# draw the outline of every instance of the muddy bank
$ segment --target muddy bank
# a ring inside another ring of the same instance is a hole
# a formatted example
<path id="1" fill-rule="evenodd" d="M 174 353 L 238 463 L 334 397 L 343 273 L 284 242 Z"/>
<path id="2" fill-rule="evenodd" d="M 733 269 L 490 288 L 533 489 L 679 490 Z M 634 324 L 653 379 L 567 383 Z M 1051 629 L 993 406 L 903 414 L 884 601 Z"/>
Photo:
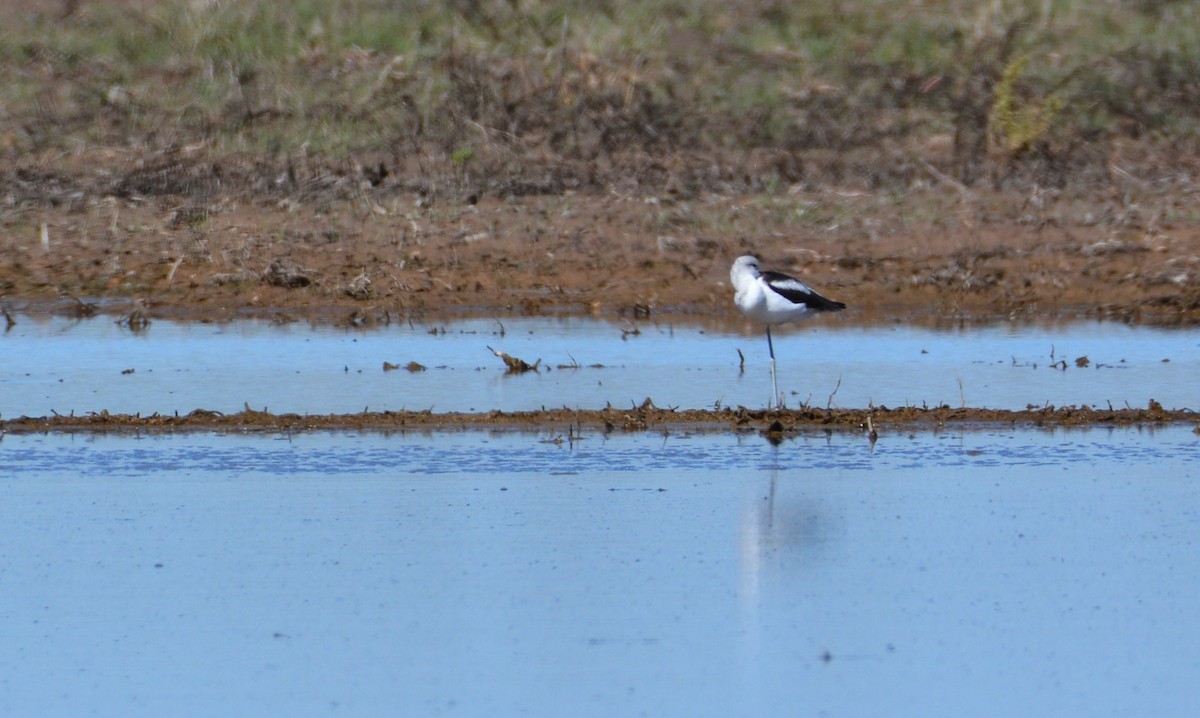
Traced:
<path id="1" fill-rule="evenodd" d="M 496 315 L 570 313 L 603 316 L 691 315 L 735 319 L 728 282 L 728 264 L 741 253 L 758 253 L 767 265 L 791 272 L 851 306 L 843 322 L 1104 317 L 1139 323 L 1194 324 L 1200 321 L 1200 229 L 1131 215 L 1116 225 L 1098 222 L 1086 207 L 1063 207 L 1026 218 L 977 219 L 999 207 L 1018 212 L 1022 198 L 1011 194 L 965 200 L 931 192 L 908 195 L 898 207 L 873 196 L 844 197 L 833 194 L 697 198 L 689 201 L 590 194 L 524 198 L 482 198 L 472 204 L 420 206 L 421 197 L 395 194 L 364 205 L 286 206 L 233 202 L 198 210 L 168 199 L 134 202 L 109 198 L 78 207 L 46 208 L 7 228 L 0 244 L 0 293 L 8 311 L 49 311 L 71 315 L 99 312 L 203 320 L 255 317 L 283 321 L 368 324 L 448 312 Z M 933 222 L 904 220 L 903 213 L 920 211 L 943 217 Z M 1112 212 L 1100 202 L 1091 212 Z"/>
<path id="2" fill-rule="evenodd" d="M 0 430 L 13 433 L 76 432 L 270 431 L 279 432 L 337 430 L 392 431 L 519 430 L 549 432 L 551 441 L 568 442 L 597 432 L 686 430 L 758 432 L 770 438 L 783 438 L 802 431 L 827 430 L 885 434 L 890 431 L 931 430 L 946 427 L 967 428 L 996 425 L 1045 428 L 1179 424 L 1193 424 L 1200 434 L 1200 415 L 1190 409 L 1168 410 L 1153 400 L 1146 408 L 1098 409 L 1086 407 L 1045 407 L 1014 411 L 950 406 L 854 409 L 751 410 L 743 407 L 714 410 L 678 410 L 658 408 L 649 401 L 629 409 L 577 410 L 564 409 L 522 412 L 438 413 L 427 411 L 392 411 L 318 415 L 276 414 L 250 409 L 228 414 L 199 408 L 185 415 L 136 415 L 96 412 L 75 416 L 22 417 L 0 421 Z"/>

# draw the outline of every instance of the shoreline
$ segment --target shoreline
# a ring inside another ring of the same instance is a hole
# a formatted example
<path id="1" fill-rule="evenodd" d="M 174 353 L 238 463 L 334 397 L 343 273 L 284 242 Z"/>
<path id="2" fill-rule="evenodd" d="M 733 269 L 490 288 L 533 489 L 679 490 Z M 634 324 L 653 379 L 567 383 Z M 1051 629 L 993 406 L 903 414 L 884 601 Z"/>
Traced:
<path id="1" fill-rule="evenodd" d="M 1003 426 L 1041 429 L 1189 425 L 1200 435 L 1200 413 L 1192 409 L 1167 409 L 1154 400 L 1145 408 L 1098 409 L 1072 406 L 1003 410 L 969 407 L 931 407 L 753 410 L 742 407 L 714 410 L 658 408 L 649 398 L 640 406 L 584 410 L 562 409 L 506 412 L 493 410 L 485 412 L 376 411 L 350 414 L 275 414 L 248 408 L 235 414 L 200 409 L 181 415 L 147 415 L 113 414 L 103 411 L 84 414 L 0 419 L 0 432 L 17 434 L 58 433 L 152 433 L 241 431 L 246 432 L 314 432 L 347 430 L 373 432 L 445 432 L 475 430 L 557 431 L 557 443 L 580 440 L 596 433 L 671 431 L 748 432 L 781 439 L 811 431 L 859 432 L 866 436 L 905 431 L 935 431 L 947 428 L 967 429 Z"/>

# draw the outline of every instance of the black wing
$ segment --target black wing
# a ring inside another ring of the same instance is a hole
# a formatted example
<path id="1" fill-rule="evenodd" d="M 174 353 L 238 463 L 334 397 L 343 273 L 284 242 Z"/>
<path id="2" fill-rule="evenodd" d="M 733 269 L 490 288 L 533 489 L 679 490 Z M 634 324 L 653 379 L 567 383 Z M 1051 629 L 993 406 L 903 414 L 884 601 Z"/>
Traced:
<path id="1" fill-rule="evenodd" d="M 817 311 L 837 311 L 845 308 L 845 304 L 822 296 L 798 280 L 785 274 L 766 270 L 762 275 L 768 286 L 777 293 L 793 303 L 806 305 L 809 309 Z"/>

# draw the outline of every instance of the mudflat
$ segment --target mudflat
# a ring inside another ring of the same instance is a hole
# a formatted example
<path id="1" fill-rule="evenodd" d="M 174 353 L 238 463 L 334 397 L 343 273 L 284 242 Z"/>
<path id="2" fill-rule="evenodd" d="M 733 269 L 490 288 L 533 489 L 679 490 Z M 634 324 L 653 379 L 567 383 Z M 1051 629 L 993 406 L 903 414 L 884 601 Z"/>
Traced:
<path id="1" fill-rule="evenodd" d="M 338 190 L 308 201 L 257 196 L 241 187 L 198 204 L 188 195 L 114 196 L 102 180 L 75 179 L 64 202 L 47 199 L 7 213 L 0 250 L 0 285 L 8 311 L 39 309 L 70 313 L 143 311 L 146 315 L 199 320 L 254 317 L 364 323 L 438 312 L 499 314 L 585 313 L 603 316 L 698 315 L 736 319 L 727 269 L 735 256 L 755 252 L 771 267 L 794 275 L 849 306 L 845 321 L 936 321 L 1102 317 L 1134 322 L 1190 325 L 1200 321 L 1200 227 L 1167 221 L 1099 190 L 1063 206 L 1029 207 L 1028 189 L 1003 192 L 928 188 L 902 193 L 787 191 L 772 195 L 703 193 L 684 198 L 647 190 L 632 196 L 599 188 L 541 196 L 430 197 L 395 184 L 362 187 L 351 174 L 355 197 L 341 198 Z M 38 193 L 38 183 L 21 170 L 0 173 L 0 194 Z M 907 219 L 909 213 L 936 215 L 937 221 Z"/>

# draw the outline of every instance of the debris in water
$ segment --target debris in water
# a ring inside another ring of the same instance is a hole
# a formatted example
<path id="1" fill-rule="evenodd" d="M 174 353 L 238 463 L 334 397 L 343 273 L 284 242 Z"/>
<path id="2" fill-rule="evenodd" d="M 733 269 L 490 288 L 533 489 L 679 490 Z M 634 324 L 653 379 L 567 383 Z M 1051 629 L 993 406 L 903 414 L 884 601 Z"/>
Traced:
<path id="1" fill-rule="evenodd" d="M 72 315 L 77 318 L 81 318 L 92 317 L 97 313 L 98 309 L 96 305 L 91 303 L 86 302 L 71 294 L 65 292 L 65 296 L 74 302 L 72 309 Z"/>
<path id="2" fill-rule="evenodd" d="M 366 326 L 370 323 L 370 316 L 365 311 L 360 308 L 351 313 L 348 319 L 349 325 L 356 328 L 360 328 Z"/>
<path id="3" fill-rule="evenodd" d="M 524 360 L 510 355 L 487 346 L 487 349 L 496 356 L 502 359 L 507 368 L 507 372 L 512 374 L 521 373 L 532 371 L 537 372 L 541 362 L 540 357 L 535 363 L 530 364 Z"/>
<path id="4" fill-rule="evenodd" d="M 402 369 L 411 372 L 420 372 L 425 371 L 427 367 L 415 361 L 411 361 L 404 365 L 397 364 L 385 361 L 383 363 L 383 372 L 392 371 Z"/>
<path id="5" fill-rule="evenodd" d="M 119 326 L 123 326 L 134 332 L 138 332 L 147 328 L 150 324 L 150 320 L 143 308 L 141 300 L 137 300 L 132 311 L 125 315 L 119 318 L 116 322 Z"/>

